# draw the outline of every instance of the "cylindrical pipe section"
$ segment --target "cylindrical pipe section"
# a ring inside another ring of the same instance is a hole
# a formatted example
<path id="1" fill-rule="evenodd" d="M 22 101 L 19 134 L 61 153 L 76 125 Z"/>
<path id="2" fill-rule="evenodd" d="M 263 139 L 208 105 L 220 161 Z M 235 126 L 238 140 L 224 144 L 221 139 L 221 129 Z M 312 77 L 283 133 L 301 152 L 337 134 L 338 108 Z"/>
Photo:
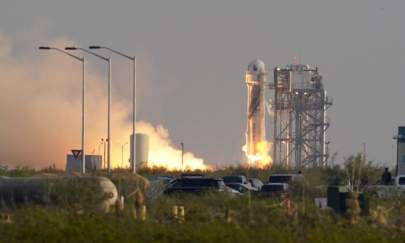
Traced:
<path id="1" fill-rule="evenodd" d="M 117 189 L 113 183 L 108 178 L 102 177 L 96 177 L 82 176 L 78 177 L 72 176 L 54 176 L 50 177 L 0 177 L 0 208 L 14 208 L 26 205 L 49 205 L 65 207 L 74 207 L 78 206 L 82 208 L 96 209 L 103 212 L 109 212 L 110 208 L 114 206 L 118 197 Z"/>

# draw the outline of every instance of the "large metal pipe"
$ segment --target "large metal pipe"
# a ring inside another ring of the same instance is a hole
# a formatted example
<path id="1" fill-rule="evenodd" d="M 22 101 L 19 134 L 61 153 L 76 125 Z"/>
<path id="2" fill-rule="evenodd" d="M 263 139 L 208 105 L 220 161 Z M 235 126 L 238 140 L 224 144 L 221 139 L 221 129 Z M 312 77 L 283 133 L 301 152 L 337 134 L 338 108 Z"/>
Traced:
<path id="1" fill-rule="evenodd" d="M 0 177 L 0 208 L 14 208 L 26 205 L 48 205 L 66 207 L 74 207 L 96 209 L 102 212 L 109 212 L 110 208 L 115 204 L 118 197 L 118 193 L 115 185 L 107 177 L 73 176 L 50 176 L 46 177 Z"/>

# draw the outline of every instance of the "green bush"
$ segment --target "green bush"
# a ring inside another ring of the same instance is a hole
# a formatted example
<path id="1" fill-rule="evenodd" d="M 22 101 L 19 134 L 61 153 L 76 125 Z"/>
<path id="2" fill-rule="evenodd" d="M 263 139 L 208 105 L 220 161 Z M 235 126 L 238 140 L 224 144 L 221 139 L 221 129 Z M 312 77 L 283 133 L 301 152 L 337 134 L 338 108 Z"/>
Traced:
<path id="1" fill-rule="evenodd" d="M 126 198 L 124 211 L 119 213 L 99 214 L 85 207 L 81 214 L 67 207 L 45 207 L 27 206 L 11 211 L 2 211 L 11 215 L 12 224 L 0 224 L 0 242 L 108 242 L 279 242 L 375 242 L 379 243 L 390 242 L 405 242 L 405 206 L 401 204 L 401 197 L 391 200 L 383 200 L 370 196 L 370 208 L 382 206 L 390 211 L 387 226 L 377 225 L 370 216 L 362 217 L 357 224 L 351 224 L 348 219 L 331 211 L 317 208 L 313 201 L 314 197 L 325 196 L 325 186 L 332 184 L 343 184 L 346 176 L 344 169 L 338 167 L 326 168 L 302 169 L 305 179 L 303 184 L 296 188 L 292 201 L 292 209 L 289 209 L 281 198 L 261 198 L 254 195 L 233 196 L 219 193 L 209 192 L 199 195 L 162 196 L 146 200 L 147 212 L 147 220 L 144 222 L 134 219 L 132 214 L 133 202 L 131 197 Z M 144 178 L 121 171 L 115 171 L 110 175 L 100 171 L 94 175 L 108 176 L 116 185 L 121 195 L 127 196 L 135 190 L 147 191 L 148 183 Z M 241 167 L 231 167 L 207 173 L 207 176 L 220 177 L 231 174 L 241 174 L 259 178 L 266 182 L 270 174 L 282 172 L 295 172 L 284 168 L 279 168 L 270 170 L 248 169 Z M 144 177 L 164 174 L 178 176 L 181 171 L 171 172 L 159 168 L 141 170 Z M 171 215 L 173 205 L 186 207 L 185 222 L 180 222 Z M 18 170 L 1 172 L 8 176 L 25 176 L 44 173 L 20 168 Z M 374 177 L 380 169 L 370 165 L 365 172 Z M 61 194 L 76 193 L 67 186 Z M 83 191 L 84 194 L 93 195 L 91 191 Z"/>

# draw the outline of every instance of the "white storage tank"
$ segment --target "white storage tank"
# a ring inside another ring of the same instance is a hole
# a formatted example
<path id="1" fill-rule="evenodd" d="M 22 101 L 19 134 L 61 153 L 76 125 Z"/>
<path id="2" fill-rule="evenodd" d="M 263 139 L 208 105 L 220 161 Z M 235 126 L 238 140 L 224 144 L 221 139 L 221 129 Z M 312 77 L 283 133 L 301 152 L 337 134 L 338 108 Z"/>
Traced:
<path id="1" fill-rule="evenodd" d="M 146 166 L 148 162 L 149 148 L 149 138 L 147 134 L 137 133 L 136 136 L 136 153 L 135 158 L 136 168 L 141 168 Z M 132 161 L 133 155 L 133 135 L 131 135 L 130 140 L 130 161 Z"/>

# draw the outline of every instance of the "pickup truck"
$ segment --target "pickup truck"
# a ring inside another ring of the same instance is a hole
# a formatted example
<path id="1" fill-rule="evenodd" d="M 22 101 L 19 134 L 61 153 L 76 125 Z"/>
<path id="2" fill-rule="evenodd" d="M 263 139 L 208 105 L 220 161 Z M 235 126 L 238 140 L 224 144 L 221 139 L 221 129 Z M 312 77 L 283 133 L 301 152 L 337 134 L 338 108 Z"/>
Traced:
<path id="1" fill-rule="evenodd" d="M 209 191 L 224 192 L 233 195 L 240 195 L 239 192 L 231 188 L 227 187 L 222 179 L 209 178 L 205 177 L 185 176 L 181 176 L 183 177 L 172 180 L 167 186 L 163 193 L 167 195 L 174 194 L 198 194 Z"/>
<path id="2" fill-rule="evenodd" d="M 224 175 L 223 180 L 226 186 L 231 188 L 243 194 L 249 191 L 256 191 L 260 190 L 256 187 L 252 186 L 251 182 L 248 180 L 246 176 L 242 175 L 228 175 L 230 176 L 225 176 Z"/>

